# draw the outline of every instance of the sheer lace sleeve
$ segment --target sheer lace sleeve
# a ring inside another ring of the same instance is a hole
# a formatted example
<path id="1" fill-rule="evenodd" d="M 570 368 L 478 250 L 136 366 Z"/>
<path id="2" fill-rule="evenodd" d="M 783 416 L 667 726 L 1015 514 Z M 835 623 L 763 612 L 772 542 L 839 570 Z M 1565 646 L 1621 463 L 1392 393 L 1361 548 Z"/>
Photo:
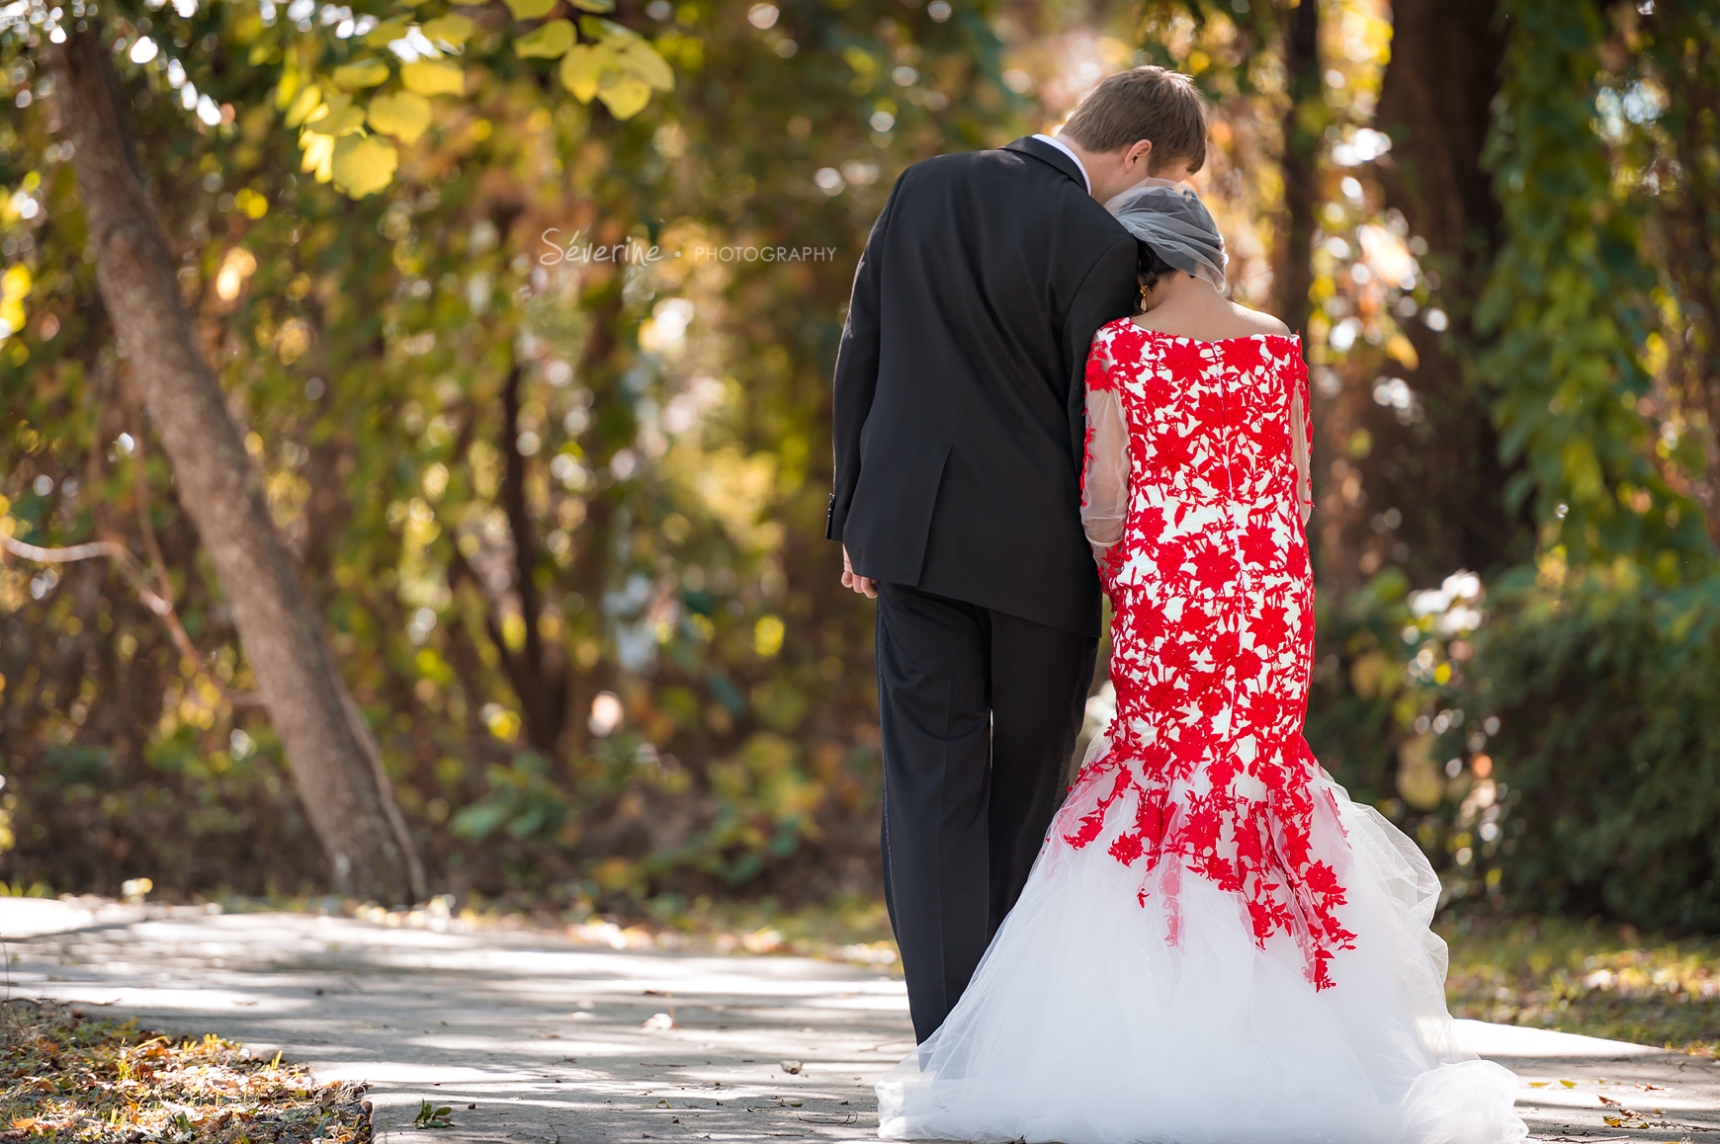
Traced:
<path id="1" fill-rule="evenodd" d="M 1128 427 L 1118 395 L 1114 390 L 1089 387 L 1086 398 L 1087 444 L 1081 516 L 1084 532 L 1095 549 L 1101 552 L 1121 540 L 1127 509 L 1129 472 Z"/>
<path id="2" fill-rule="evenodd" d="M 1311 450 L 1311 424 L 1308 409 L 1308 378 L 1305 364 L 1299 363 L 1292 389 L 1291 410 L 1292 456 L 1297 473 L 1296 496 L 1302 523 L 1306 526 L 1311 516 L 1313 505 L 1310 456 Z"/>

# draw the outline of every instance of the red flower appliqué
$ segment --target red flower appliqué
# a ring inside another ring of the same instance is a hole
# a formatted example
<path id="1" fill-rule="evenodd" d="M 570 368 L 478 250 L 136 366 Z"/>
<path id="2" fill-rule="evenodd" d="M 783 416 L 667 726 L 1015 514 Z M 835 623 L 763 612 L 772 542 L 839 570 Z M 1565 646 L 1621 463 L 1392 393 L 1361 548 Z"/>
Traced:
<path id="1" fill-rule="evenodd" d="M 1113 605 L 1111 675 L 1118 699 L 1107 750 L 1081 771 L 1053 830 L 1077 850 L 1104 840 L 1111 858 L 1142 871 L 1141 903 L 1154 870 L 1170 921 L 1169 940 L 1178 941 L 1181 874 L 1186 870 L 1238 896 L 1259 946 L 1280 932 L 1296 940 L 1315 988 L 1329 988 L 1332 956 L 1356 941 L 1336 916 L 1347 900 L 1337 869 L 1314 857 L 1315 799 L 1332 800 L 1316 784 L 1321 772 L 1302 735 L 1313 652 L 1313 592 L 1306 538 L 1297 508 L 1290 402 L 1298 395 L 1307 409 L 1307 372 L 1294 336 L 1266 336 L 1210 342 L 1161 335 L 1122 319 L 1099 330 L 1087 368 L 1087 387 L 1116 391 L 1130 429 L 1129 502 L 1123 537 L 1105 553 L 1099 574 Z"/>

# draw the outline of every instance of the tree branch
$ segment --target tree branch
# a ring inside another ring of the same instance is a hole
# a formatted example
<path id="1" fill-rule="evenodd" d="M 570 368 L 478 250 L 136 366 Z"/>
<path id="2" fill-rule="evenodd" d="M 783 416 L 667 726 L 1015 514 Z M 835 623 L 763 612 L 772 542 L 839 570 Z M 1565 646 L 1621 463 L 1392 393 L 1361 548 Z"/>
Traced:
<path id="1" fill-rule="evenodd" d="M 128 548 L 114 541 L 95 541 L 66 547 L 44 547 L 28 544 L 0 532 L 0 548 L 17 558 L 41 564 L 58 565 L 108 557 L 115 562 L 147 608 L 161 619 L 177 649 L 183 657 L 200 666 L 226 701 L 236 708 L 262 706 L 264 702 L 258 693 L 233 689 L 206 667 L 206 661 L 193 644 L 178 615 L 170 592 L 164 596 L 145 583 L 142 567 Z"/>

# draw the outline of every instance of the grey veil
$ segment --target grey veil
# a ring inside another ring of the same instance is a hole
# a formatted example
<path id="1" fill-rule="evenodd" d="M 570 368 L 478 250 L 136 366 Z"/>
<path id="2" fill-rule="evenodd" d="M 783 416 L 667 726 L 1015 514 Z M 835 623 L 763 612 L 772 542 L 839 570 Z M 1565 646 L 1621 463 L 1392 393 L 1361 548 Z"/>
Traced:
<path id="1" fill-rule="evenodd" d="M 1228 292 L 1225 268 L 1227 260 L 1223 238 L 1199 196 L 1186 186 L 1159 179 L 1151 179 L 1111 199 L 1105 206 L 1136 238 L 1150 246 L 1164 262 L 1180 270 L 1206 279 L 1223 294 Z"/>

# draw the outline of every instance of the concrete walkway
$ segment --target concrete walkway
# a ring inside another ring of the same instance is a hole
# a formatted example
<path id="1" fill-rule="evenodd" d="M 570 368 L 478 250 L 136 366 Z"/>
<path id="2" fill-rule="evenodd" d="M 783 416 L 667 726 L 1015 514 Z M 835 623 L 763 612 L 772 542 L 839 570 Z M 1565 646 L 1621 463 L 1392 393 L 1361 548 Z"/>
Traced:
<path id="1" fill-rule="evenodd" d="M 218 915 L 195 909 L 0 898 L 0 934 L 8 944 L 11 995 L 55 997 L 181 1035 L 211 1032 L 311 1065 L 320 1080 L 357 1079 L 371 1083 L 378 1141 L 618 1142 L 643 1140 L 848 1141 L 875 1139 L 873 1083 L 913 1045 L 900 979 L 861 967 L 786 957 L 730 957 L 594 948 L 545 932 L 392 928 L 352 919 L 277 913 Z M 1525 1081 L 1519 1105 L 1540 1139 L 1720 1142 L 1720 1065 L 1644 1047 L 1543 1031 L 1460 1022 L 1474 1049 L 1515 1069 Z M 422 1099 L 453 1107 L 453 1128 L 422 1136 L 410 1126 Z M 1608 1116 L 1650 1128 L 1608 1127 Z"/>

